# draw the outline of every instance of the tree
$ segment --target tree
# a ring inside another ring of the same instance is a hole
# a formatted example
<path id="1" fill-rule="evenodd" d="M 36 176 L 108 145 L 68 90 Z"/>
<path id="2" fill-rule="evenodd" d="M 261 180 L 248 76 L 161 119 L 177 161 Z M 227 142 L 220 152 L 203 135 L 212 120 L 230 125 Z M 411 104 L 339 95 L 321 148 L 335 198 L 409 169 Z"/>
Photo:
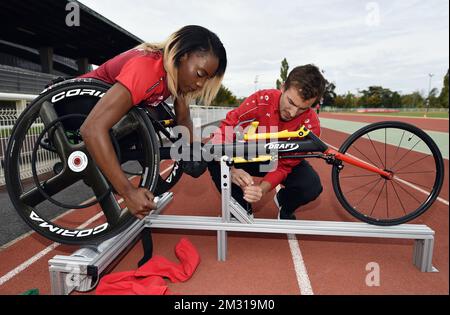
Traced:
<path id="1" fill-rule="evenodd" d="M 349 92 L 348 92 L 344 99 L 347 108 L 348 107 L 356 107 L 357 105 L 357 97 L 351 93 Z"/>
<path id="2" fill-rule="evenodd" d="M 325 106 L 334 106 L 335 104 L 335 100 L 337 96 L 337 95 L 335 92 L 336 85 L 332 82 L 329 82 L 327 81 L 323 97 L 323 101 L 322 105 Z"/>
<path id="3" fill-rule="evenodd" d="M 436 108 L 440 107 L 440 100 L 438 94 L 438 89 L 436 88 L 432 88 L 429 95 L 429 108 Z"/>
<path id="4" fill-rule="evenodd" d="M 281 85 L 285 83 L 288 77 L 289 65 L 286 59 L 287 58 L 284 58 L 281 63 L 280 75 L 280 79 L 277 79 L 276 82 L 276 88 L 279 89 L 281 88 Z"/>
<path id="5" fill-rule="evenodd" d="M 380 86 L 371 86 L 366 90 L 359 91 L 362 95 L 358 102 L 360 107 L 385 108 L 389 108 L 398 107 L 400 104 L 400 96 L 398 92 L 391 91 L 390 89 L 387 89 Z"/>
<path id="6" fill-rule="evenodd" d="M 401 107 L 406 108 L 418 108 L 423 107 L 424 101 L 424 100 L 422 96 L 419 91 L 416 91 L 410 94 L 403 95 L 400 97 L 400 101 Z"/>
<path id="7" fill-rule="evenodd" d="M 357 103 L 357 97 L 350 92 L 346 92 L 348 93 L 344 95 L 336 95 L 335 99 L 334 100 L 334 106 L 338 108 L 349 108 L 356 107 Z"/>
<path id="8" fill-rule="evenodd" d="M 391 107 L 394 108 L 400 108 L 401 106 L 401 97 L 399 93 L 395 91 L 392 93 L 391 100 Z"/>
<path id="9" fill-rule="evenodd" d="M 347 104 L 346 105 L 346 101 L 344 97 L 345 96 L 339 95 L 337 95 L 335 99 L 335 103 L 334 105 L 339 108 L 345 108 Z"/>
<path id="10" fill-rule="evenodd" d="M 237 99 L 230 90 L 223 85 L 222 84 L 215 99 L 213 100 L 211 105 L 216 106 L 235 106 L 239 105 Z"/>
<path id="11" fill-rule="evenodd" d="M 439 96 L 439 103 L 440 107 L 449 108 L 449 69 L 444 77 L 444 85 Z"/>

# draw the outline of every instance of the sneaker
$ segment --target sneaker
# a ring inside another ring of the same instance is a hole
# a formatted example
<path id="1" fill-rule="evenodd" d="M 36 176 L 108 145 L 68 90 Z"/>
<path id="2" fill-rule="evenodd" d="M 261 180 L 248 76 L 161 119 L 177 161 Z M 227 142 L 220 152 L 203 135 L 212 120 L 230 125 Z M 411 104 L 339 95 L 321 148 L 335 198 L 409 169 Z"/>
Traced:
<path id="1" fill-rule="evenodd" d="M 287 213 L 283 212 L 278 200 L 278 194 L 277 192 L 274 196 L 274 202 L 278 209 L 279 210 L 278 213 L 277 219 L 280 220 L 296 220 L 296 216 L 292 213 Z"/>

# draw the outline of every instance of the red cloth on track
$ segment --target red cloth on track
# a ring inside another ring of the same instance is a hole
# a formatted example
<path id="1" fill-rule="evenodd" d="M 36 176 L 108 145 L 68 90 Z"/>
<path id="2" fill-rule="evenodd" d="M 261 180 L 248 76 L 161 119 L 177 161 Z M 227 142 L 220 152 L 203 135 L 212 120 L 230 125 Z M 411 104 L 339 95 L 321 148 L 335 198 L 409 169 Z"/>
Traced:
<path id="1" fill-rule="evenodd" d="M 173 282 L 184 282 L 191 278 L 200 262 L 200 257 L 194 245 L 187 238 L 182 238 L 175 248 L 175 253 L 180 262 L 178 264 L 170 261 L 164 257 L 156 255 L 145 264 L 134 271 L 128 271 L 111 274 L 102 277 L 96 291 L 96 295 L 161 295 L 170 294 L 168 287 L 163 277 L 167 277 Z"/>

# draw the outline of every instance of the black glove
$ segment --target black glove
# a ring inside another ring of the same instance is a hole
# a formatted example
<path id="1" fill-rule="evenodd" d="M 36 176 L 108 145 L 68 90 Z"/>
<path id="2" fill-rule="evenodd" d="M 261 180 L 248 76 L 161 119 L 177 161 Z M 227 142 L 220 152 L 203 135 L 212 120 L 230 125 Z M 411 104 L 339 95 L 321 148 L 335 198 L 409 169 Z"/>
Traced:
<path id="1" fill-rule="evenodd" d="M 184 161 L 183 160 L 182 165 L 183 172 L 195 178 L 199 177 L 206 171 L 207 167 L 207 163 L 203 161 Z"/>
<path id="2" fill-rule="evenodd" d="M 190 144 L 190 155 L 188 160 L 182 160 L 182 166 L 183 172 L 195 178 L 199 177 L 206 171 L 207 167 L 207 163 L 203 160 L 202 156 L 202 152 L 203 144 L 201 143 Z"/>

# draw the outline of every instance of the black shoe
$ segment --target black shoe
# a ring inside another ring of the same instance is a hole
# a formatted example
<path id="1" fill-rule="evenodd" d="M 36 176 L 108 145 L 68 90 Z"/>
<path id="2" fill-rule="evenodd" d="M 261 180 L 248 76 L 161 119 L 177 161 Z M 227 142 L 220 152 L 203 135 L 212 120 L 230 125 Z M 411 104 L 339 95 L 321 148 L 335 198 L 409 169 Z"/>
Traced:
<path id="1" fill-rule="evenodd" d="M 278 215 L 278 220 L 296 220 L 296 216 L 292 213 L 288 213 L 284 212 L 278 200 L 278 194 L 277 192 L 274 196 L 274 201 L 276 205 L 279 210 Z"/>

